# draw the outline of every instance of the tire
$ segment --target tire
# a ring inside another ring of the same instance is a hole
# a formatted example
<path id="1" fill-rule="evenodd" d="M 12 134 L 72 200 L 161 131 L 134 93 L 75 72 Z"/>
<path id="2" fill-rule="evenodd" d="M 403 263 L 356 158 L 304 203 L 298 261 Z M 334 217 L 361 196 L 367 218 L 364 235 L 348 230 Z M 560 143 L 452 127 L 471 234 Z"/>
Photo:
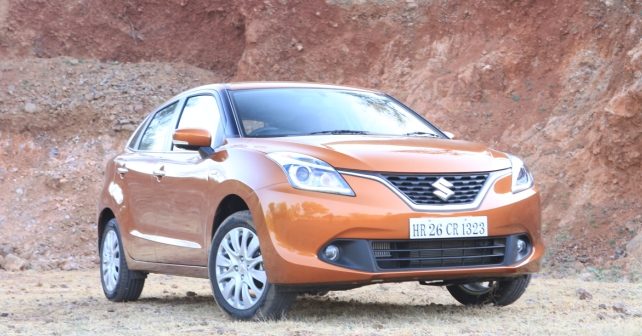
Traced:
<path id="1" fill-rule="evenodd" d="M 531 279 L 531 275 L 525 275 L 521 276 L 497 281 L 492 281 L 487 284 L 480 282 L 447 286 L 448 291 L 457 301 L 465 305 L 478 305 L 493 304 L 497 306 L 506 306 L 511 304 L 518 300 L 524 293 Z"/>
<path id="2" fill-rule="evenodd" d="M 101 282 L 104 294 L 110 301 L 119 302 L 124 302 L 137 300 L 141 295 L 144 285 L 147 273 L 129 270 L 125 258 L 122 242 L 117 223 L 115 219 L 111 219 L 106 225 L 100 243 L 100 264 Z"/>
<path id="3" fill-rule="evenodd" d="M 238 320 L 261 319 L 279 319 L 284 316 L 296 297 L 296 293 L 268 282 L 266 273 L 263 267 L 263 261 L 258 238 L 249 211 L 241 211 L 233 214 L 224 220 L 214 235 L 209 253 L 208 268 L 210 281 L 214 298 L 221 309 L 231 317 Z"/>

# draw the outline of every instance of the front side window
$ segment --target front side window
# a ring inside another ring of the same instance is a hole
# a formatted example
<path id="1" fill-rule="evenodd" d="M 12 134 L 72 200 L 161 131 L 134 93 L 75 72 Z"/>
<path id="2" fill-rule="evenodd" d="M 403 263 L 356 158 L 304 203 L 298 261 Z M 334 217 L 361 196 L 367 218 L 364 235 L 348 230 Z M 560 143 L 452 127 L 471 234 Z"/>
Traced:
<path id="1" fill-rule="evenodd" d="M 199 96 L 194 96 L 187 99 L 185 106 L 183 109 L 177 129 L 186 129 L 190 128 L 207 130 L 211 135 L 214 138 L 219 128 L 220 120 L 220 114 L 217 101 L 215 97 L 211 95 L 201 95 Z M 175 147 L 174 146 L 173 151 L 180 151 L 182 150 Z"/>
<path id="2" fill-rule="evenodd" d="M 160 152 L 170 150 L 171 138 L 174 129 L 174 125 L 173 123 L 176 110 L 177 102 L 175 102 L 157 112 L 147 127 L 141 139 L 138 149 L 144 151 Z"/>
<path id="3" fill-rule="evenodd" d="M 184 108 L 178 125 L 178 129 L 194 128 L 207 129 L 213 136 L 218 128 L 220 120 L 220 114 L 216 98 L 210 95 L 201 95 L 188 98 Z"/>
<path id="4" fill-rule="evenodd" d="M 441 133 L 416 114 L 386 95 L 363 91 L 321 88 L 273 88 L 269 89 L 248 89 L 232 91 L 231 94 L 235 109 L 247 137 L 264 137 L 295 136 L 321 134 L 365 134 L 406 136 L 411 135 L 441 137 Z"/>

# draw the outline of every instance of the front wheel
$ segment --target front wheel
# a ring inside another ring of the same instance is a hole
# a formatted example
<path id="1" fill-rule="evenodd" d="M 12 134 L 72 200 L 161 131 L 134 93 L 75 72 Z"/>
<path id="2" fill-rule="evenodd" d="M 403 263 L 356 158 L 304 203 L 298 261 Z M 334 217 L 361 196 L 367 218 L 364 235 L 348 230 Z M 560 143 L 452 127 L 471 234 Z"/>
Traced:
<path id="1" fill-rule="evenodd" d="M 495 281 L 481 282 L 476 282 L 447 286 L 448 291 L 456 300 L 465 305 L 481 305 L 493 303 L 498 306 L 504 306 L 512 304 L 522 296 L 526 289 L 531 279 L 531 275 L 524 275 L 518 277 Z"/>
<path id="2" fill-rule="evenodd" d="M 277 319 L 283 316 L 296 297 L 296 293 L 284 290 L 282 287 L 269 283 L 266 272 L 263 266 L 263 256 L 260 250 L 259 238 L 254 227 L 249 211 L 239 211 L 225 219 L 214 235 L 209 255 L 208 270 L 214 298 L 221 309 L 235 319 L 250 319 L 254 318 L 269 319 Z"/>

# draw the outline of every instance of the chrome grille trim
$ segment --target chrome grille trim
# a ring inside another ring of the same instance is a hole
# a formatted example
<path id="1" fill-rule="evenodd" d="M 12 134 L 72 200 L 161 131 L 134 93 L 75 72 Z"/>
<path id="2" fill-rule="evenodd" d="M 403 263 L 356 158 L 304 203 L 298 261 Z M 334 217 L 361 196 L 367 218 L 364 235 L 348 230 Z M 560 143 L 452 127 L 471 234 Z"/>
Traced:
<path id="1" fill-rule="evenodd" d="M 387 187 L 399 197 L 412 209 L 416 211 L 426 211 L 443 212 L 467 210 L 473 210 L 478 208 L 488 191 L 498 179 L 511 174 L 511 168 L 507 168 L 505 169 L 489 172 L 488 173 L 488 177 L 485 182 L 484 185 L 473 202 L 465 204 L 451 204 L 429 205 L 416 204 L 400 191 L 391 183 L 381 176 L 380 173 L 360 172 L 338 169 L 336 170 L 341 174 L 365 178 L 377 181 L 383 184 Z M 390 175 L 395 173 L 386 173 Z"/>

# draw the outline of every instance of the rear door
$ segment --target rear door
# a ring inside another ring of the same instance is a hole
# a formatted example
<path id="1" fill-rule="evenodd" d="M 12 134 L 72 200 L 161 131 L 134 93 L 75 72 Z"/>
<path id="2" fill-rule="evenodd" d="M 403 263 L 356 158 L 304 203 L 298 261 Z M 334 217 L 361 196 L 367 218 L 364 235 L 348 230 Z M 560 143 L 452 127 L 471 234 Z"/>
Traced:
<path id="1" fill-rule="evenodd" d="M 158 260 L 163 263 L 173 264 L 205 266 L 207 262 L 207 241 L 211 237 L 206 237 L 206 229 L 212 225 L 215 208 L 208 196 L 215 187 L 216 182 L 210 179 L 210 175 L 221 171 L 220 163 L 210 159 L 201 157 L 198 151 L 188 151 L 173 147 L 171 152 L 163 155 L 158 167 L 165 174 L 158 181 L 164 200 L 162 208 L 157 210 L 164 217 L 154 222 L 154 232 L 161 236 L 171 238 L 171 244 L 166 244 L 157 248 L 156 252 Z M 214 139 L 222 135 L 220 100 L 216 92 L 203 92 L 186 97 L 176 129 L 195 128 L 208 130 Z"/>
<path id="2" fill-rule="evenodd" d="M 154 175 L 163 154 L 171 151 L 171 144 L 170 140 L 178 115 L 179 102 L 175 101 L 164 106 L 153 115 L 148 123 L 140 128 L 141 135 L 135 135 L 128 152 L 116 158 L 115 163 L 122 187 L 126 209 L 125 216 L 121 221 L 121 235 L 125 236 L 129 243 L 127 249 L 131 257 L 136 260 L 153 262 L 157 261 L 156 246 L 163 240 L 159 238 L 155 230 L 159 219 L 158 212 L 159 202 L 163 202 L 163 198 L 159 197 L 158 182 Z"/>

